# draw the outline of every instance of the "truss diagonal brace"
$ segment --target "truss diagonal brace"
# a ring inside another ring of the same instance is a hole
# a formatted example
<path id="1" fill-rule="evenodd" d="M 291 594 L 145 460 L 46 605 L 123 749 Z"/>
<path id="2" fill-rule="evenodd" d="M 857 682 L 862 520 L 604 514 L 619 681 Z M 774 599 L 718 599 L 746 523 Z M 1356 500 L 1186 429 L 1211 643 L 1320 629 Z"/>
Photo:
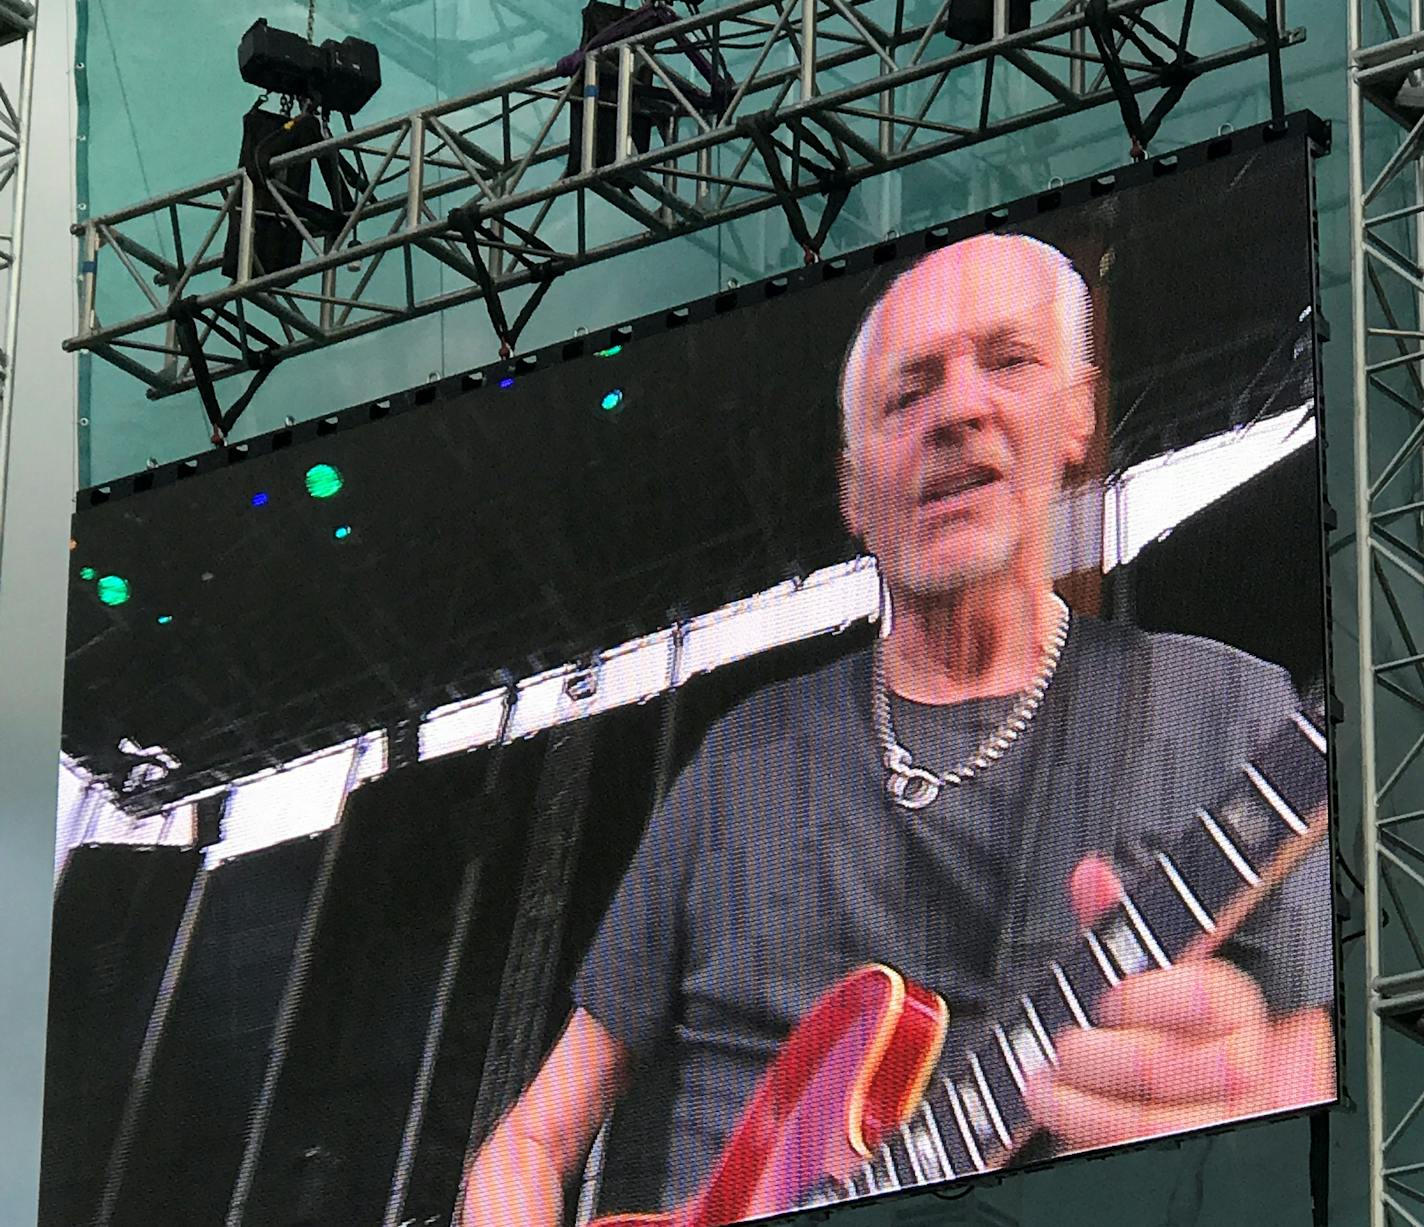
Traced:
<path id="1" fill-rule="evenodd" d="M 802 246 L 807 265 L 818 261 L 822 244 L 845 204 L 853 183 L 843 164 L 828 171 L 816 169 L 815 174 L 822 187 L 827 204 L 815 233 L 811 232 L 799 199 L 788 181 L 781 163 L 781 155 L 771 135 L 772 123 L 766 115 L 750 115 L 740 121 L 738 127 L 753 143 L 764 164 L 779 204 L 795 239 Z M 804 140 L 810 134 L 801 134 Z"/>
<path id="2" fill-rule="evenodd" d="M 1144 21 L 1139 15 L 1126 16 L 1109 12 L 1108 0 L 1089 0 L 1084 10 L 1084 17 L 1102 62 L 1107 81 L 1116 99 L 1131 142 L 1131 156 L 1141 160 L 1163 121 L 1179 102 L 1187 87 L 1201 72 L 1195 57 L 1188 52 L 1184 42 L 1173 43 L 1153 28 L 1155 34 L 1175 49 L 1175 57 L 1167 60 L 1140 38 L 1132 23 Z M 1153 63 L 1164 92 L 1144 119 L 1121 56 L 1119 37 L 1134 44 L 1141 53 Z"/>
<path id="3" fill-rule="evenodd" d="M 509 358 L 525 326 L 543 300 L 553 282 L 571 267 L 555 250 L 534 234 L 506 217 L 501 220 L 501 226 L 510 231 L 543 259 L 531 259 L 528 252 L 517 254 L 515 258 L 528 267 L 536 286 L 511 325 L 504 308 L 499 287 L 481 249 L 481 239 L 487 245 L 499 241 L 481 218 L 478 204 L 453 208 L 447 217 L 468 249 L 472 273 L 482 292 L 481 296 L 493 328 L 500 341 L 500 357 Z"/>
<path id="4" fill-rule="evenodd" d="M 174 325 L 175 334 L 179 345 L 190 364 L 196 386 L 212 431 L 210 438 L 214 446 L 222 446 L 236 423 L 278 362 L 269 351 L 242 349 L 254 373 L 246 388 L 227 411 L 223 411 L 217 397 L 213 379 L 196 325 L 200 313 L 195 299 L 189 297 L 177 300 L 169 307 L 168 314 Z"/>

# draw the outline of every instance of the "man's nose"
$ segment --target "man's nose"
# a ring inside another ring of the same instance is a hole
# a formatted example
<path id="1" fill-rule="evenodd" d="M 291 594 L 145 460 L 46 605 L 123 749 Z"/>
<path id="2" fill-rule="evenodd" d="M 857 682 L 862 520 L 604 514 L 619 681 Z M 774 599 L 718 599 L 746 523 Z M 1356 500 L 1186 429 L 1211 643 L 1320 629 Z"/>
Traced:
<path id="1" fill-rule="evenodd" d="M 990 411 L 990 389 L 986 374 L 973 355 L 955 356 L 945 364 L 941 382 L 934 396 L 928 399 L 925 429 L 933 433 L 971 428 L 980 422 Z"/>

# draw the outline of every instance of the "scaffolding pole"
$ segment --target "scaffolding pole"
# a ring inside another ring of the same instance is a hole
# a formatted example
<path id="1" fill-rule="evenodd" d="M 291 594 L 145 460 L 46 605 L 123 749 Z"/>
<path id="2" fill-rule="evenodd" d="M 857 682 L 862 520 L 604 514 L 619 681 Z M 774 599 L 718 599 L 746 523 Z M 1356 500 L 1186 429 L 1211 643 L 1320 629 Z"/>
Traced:
<path id="1" fill-rule="evenodd" d="M 1370 1227 L 1417 1227 L 1424 1219 L 1424 1080 L 1417 1046 L 1424 1040 L 1424 798 L 1424 657 L 1417 648 L 1424 637 L 1424 271 L 1424 37 L 1419 0 L 1349 0 L 1349 106 L 1355 466 L 1355 525 L 1362 774 L 1363 931 L 1366 981 L 1365 1052 Z"/>

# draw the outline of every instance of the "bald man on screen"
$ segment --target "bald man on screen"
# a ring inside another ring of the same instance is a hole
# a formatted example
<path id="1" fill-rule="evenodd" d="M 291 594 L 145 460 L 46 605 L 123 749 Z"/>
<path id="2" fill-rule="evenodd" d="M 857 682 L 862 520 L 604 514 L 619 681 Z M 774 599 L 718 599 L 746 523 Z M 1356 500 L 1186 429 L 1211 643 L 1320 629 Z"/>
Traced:
<path id="1" fill-rule="evenodd" d="M 1082 462 L 1095 430 L 1089 294 L 1069 260 L 1029 237 L 990 235 L 965 241 L 926 256 L 891 283 L 863 320 L 842 372 L 842 509 L 847 526 L 876 558 L 893 617 L 877 648 L 758 693 L 715 726 L 654 817 L 573 987 L 576 1008 L 545 1064 L 470 1165 L 461 1208 L 462 1227 L 561 1224 L 565 1192 L 597 1130 L 647 1053 L 671 1064 L 673 1090 L 655 1196 L 631 1209 L 670 1209 L 698 1190 L 776 1048 L 824 990 L 864 962 L 885 962 L 945 996 L 956 1026 L 972 1027 L 1067 935 L 1115 905 L 1121 891 L 1110 858 L 1189 810 L 1296 700 L 1283 671 L 1218 643 L 1135 631 L 1072 615 L 1052 589 L 1053 510 L 1066 469 Z M 1108 1145 L 1324 1101 L 1333 1094 L 1328 880 L 1321 847 L 1215 959 L 1129 977 L 1105 999 L 1102 1026 L 1058 1036 L 1059 1067 L 1029 1085 L 1033 1117 L 1061 1151 Z M 903 805 L 916 777 L 885 778 L 895 754 L 944 782 L 922 808 Z M 1149 698 L 1138 720 L 1122 720 L 1132 685 Z"/>

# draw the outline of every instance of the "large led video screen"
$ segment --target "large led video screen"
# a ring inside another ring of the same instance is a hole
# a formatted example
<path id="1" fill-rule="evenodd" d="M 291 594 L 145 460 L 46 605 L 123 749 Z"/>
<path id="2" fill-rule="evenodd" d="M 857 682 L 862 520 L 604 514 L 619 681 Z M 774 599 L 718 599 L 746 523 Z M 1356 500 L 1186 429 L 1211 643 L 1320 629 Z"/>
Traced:
<path id="1" fill-rule="evenodd" d="M 1297 117 L 849 254 L 83 494 L 73 530 L 41 1221 L 533 1225 L 730 1225 L 1318 1106 L 1337 1097 L 1324 576 L 1310 123 Z"/>

